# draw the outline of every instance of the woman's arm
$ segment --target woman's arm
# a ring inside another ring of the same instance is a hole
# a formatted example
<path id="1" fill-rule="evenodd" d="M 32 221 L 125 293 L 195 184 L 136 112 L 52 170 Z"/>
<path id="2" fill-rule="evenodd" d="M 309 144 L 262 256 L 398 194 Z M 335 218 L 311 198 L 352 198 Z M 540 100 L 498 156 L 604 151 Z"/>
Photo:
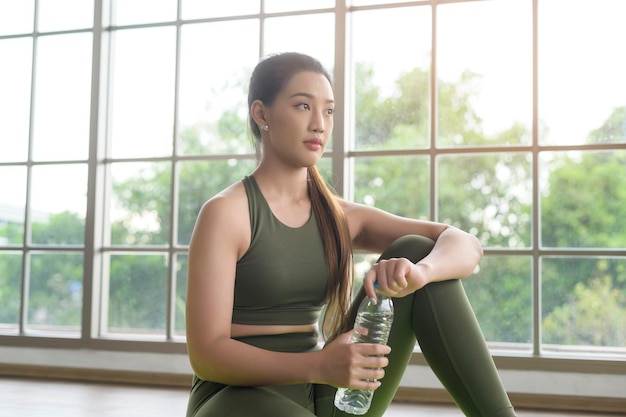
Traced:
<path id="1" fill-rule="evenodd" d="M 430 282 L 466 277 L 474 271 L 483 254 L 482 247 L 476 237 L 452 226 L 440 223 L 413 219 L 397 216 L 376 208 L 352 202 L 343 202 L 344 207 L 355 248 L 380 253 L 394 241 L 401 236 L 412 234 L 424 236 L 435 241 L 435 246 L 429 255 L 416 264 L 395 260 L 383 262 L 373 268 L 372 272 L 365 278 L 366 292 L 370 295 L 374 294 L 373 283 L 376 279 L 383 290 L 387 289 L 386 280 L 390 281 L 390 288 L 394 280 L 398 289 L 389 292 L 396 296 L 406 295 L 420 288 Z"/>
<path id="2" fill-rule="evenodd" d="M 200 378 L 225 384 L 249 386 L 256 385 L 291 384 L 305 382 L 323 383 L 367 389 L 375 389 L 377 385 L 361 379 L 381 379 L 383 371 L 368 368 L 378 368 L 386 366 L 386 358 L 370 356 L 385 354 L 387 348 L 375 345 L 352 346 L 347 340 L 340 339 L 322 351 L 307 353 L 283 353 L 268 351 L 245 344 L 231 338 L 231 326 L 236 262 L 248 248 L 250 237 L 247 202 L 242 188 L 235 187 L 206 203 L 200 211 L 191 240 L 189 251 L 186 313 L 188 353 L 193 370 Z"/>

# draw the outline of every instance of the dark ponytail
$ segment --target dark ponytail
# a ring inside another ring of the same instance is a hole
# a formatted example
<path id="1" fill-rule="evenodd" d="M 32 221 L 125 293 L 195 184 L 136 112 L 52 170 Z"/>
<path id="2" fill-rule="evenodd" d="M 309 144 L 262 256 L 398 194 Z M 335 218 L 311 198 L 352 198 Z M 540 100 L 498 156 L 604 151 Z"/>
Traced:
<path id="1" fill-rule="evenodd" d="M 308 167 L 309 187 L 309 194 L 312 206 L 316 215 L 326 254 L 328 272 L 329 276 L 327 294 L 328 301 L 322 324 L 322 335 L 328 340 L 332 340 L 344 329 L 351 300 L 353 284 L 353 262 L 352 243 L 344 213 L 336 195 L 329 189 L 316 166 Z"/>

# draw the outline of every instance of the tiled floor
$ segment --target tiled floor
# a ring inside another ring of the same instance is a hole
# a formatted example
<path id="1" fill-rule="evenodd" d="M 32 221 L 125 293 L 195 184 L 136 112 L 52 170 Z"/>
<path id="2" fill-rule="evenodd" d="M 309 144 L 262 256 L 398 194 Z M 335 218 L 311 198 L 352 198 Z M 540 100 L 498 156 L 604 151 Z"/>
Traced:
<path id="1" fill-rule="evenodd" d="M 61 382 L 44 380 L 0 378 L 0 417 L 184 417 L 187 397 L 187 389 L 174 389 L 118 385 L 70 382 Z M 385 417 L 425 417 L 429 416 L 448 417 L 464 417 L 455 407 L 393 403 Z M 518 410 L 518 417 L 562 417 L 567 416 L 590 417 L 599 417 L 604 416 L 599 414 L 578 414 L 570 413 L 564 414 Z"/>

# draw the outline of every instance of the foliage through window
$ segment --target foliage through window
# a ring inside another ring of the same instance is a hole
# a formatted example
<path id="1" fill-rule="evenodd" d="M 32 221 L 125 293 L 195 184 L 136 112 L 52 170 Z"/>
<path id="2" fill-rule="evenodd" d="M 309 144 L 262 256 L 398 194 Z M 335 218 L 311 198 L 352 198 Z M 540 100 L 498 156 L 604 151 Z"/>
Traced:
<path id="1" fill-rule="evenodd" d="M 70 339 L 148 340 L 183 344 L 187 249 L 196 216 L 204 200 L 253 171 L 256 161 L 248 127 L 245 95 L 250 71 L 260 56 L 289 49 L 314 55 L 335 73 L 336 95 L 347 106 L 320 167 L 329 183 L 347 198 L 402 215 L 451 223 L 478 236 L 487 253 L 478 270 L 464 283 L 486 337 L 493 346 L 540 354 L 545 351 L 611 351 L 626 355 L 626 204 L 626 64 L 615 51 L 626 34 L 624 4 L 607 0 L 538 0 L 537 21 L 533 21 L 533 2 L 521 0 L 402 2 L 355 1 L 345 12 L 331 3 L 268 1 L 247 0 L 240 8 L 192 0 L 158 2 L 148 10 L 134 10 L 132 1 L 75 1 L 78 12 L 70 16 L 51 9 L 42 1 L 0 3 L 0 97 L 0 337 L 64 337 Z M 377 256 L 359 254 L 357 268 L 360 277 Z M 320 28 L 310 40 L 298 30 L 304 26 Z M 533 50 L 533 33 L 537 32 L 538 50 Z M 93 14 L 103 18 L 93 27 Z M 388 23 L 385 30 L 370 29 Z"/>

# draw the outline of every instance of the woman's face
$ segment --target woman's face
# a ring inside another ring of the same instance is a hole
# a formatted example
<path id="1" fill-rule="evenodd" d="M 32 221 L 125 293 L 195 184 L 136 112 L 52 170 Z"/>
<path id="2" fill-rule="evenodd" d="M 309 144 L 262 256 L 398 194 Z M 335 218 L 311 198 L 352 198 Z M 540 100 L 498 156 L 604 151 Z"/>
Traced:
<path id="1" fill-rule="evenodd" d="M 265 114 L 269 130 L 265 136 L 264 143 L 264 154 L 269 151 L 280 157 L 287 163 L 299 167 L 314 165 L 321 157 L 332 133 L 333 125 L 334 98 L 332 87 L 326 77 L 319 73 L 306 71 L 295 74 L 278 95 L 270 108 L 266 108 Z"/>

